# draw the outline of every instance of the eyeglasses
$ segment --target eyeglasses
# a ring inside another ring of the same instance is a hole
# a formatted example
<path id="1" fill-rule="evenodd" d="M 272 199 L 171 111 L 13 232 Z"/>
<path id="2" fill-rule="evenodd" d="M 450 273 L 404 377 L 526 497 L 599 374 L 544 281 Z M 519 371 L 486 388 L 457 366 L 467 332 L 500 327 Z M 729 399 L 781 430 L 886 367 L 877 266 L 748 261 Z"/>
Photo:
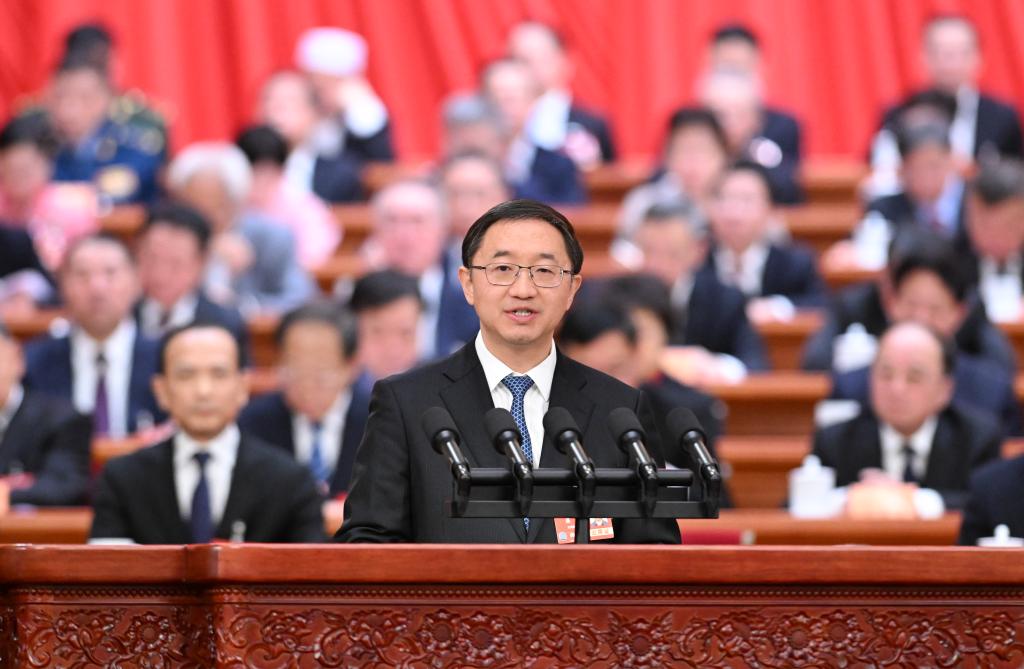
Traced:
<path id="1" fill-rule="evenodd" d="M 498 286 L 508 286 L 514 284 L 523 268 L 527 270 L 535 286 L 541 288 L 555 288 L 561 285 L 563 276 L 567 274 L 571 276 L 573 272 L 556 265 L 543 265 L 525 266 L 509 263 L 492 263 L 485 266 L 476 266 L 470 265 L 469 269 L 483 270 L 489 283 Z"/>

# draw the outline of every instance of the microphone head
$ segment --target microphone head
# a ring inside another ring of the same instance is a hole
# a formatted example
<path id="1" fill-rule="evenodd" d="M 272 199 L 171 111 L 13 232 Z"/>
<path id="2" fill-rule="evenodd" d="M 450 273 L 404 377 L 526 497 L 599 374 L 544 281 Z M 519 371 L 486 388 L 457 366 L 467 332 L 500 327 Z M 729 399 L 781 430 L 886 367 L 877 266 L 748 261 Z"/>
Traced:
<path id="1" fill-rule="evenodd" d="M 508 432 L 512 432 L 518 442 L 522 443 L 522 436 L 512 415 L 508 410 L 501 408 L 493 408 L 485 413 L 484 418 L 484 423 L 485 429 L 494 447 L 501 453 L 505 452 L 502 444 L 498 443 L 498 437 L 504 433 Z"/>
<path id="2" fill-rule="evenodd" d="M 444 431 L 450 431 L 454 436 L 457 443 L 458 441 L 458 433 L 456 429 L 454 420 L 448 411 L 441 407 L 434 407 L 428 409 L 421 415 L 421 425 L 435 451 L 441 454 L 441 447 L 436 438 L 438 434 Z"/>
<path id="3" fill-rule="evenodd" d="M 577 424 L 569 412 L 565 408 L 559 407 L 551 407 L 545 415 L 543 419 L 543 423 L 545 435 L 549 435 L 552 442 L 563 455 L 566 451 L 566 445 L 560 437 L 567 432 L 572 432 L 578 440 L 580 436 L 580 430 Z"/>
<path id="4" fill-rule="evenodd" d="M 611 411 L 607 420 L 607 425 L 614 439 L 621 449 L 625 449 L 625 445 L 622 441 L 623 437 L 630 431 L 638 433 L 641 439 L 646 441 L 646 435 L 642 425 L 636 415 L 631 409 L 624 407 L 620 407 Z"/>
<path id="5" fill-rule="evenodd" d="M 706 434 L 692 410 L 685 407 L 678 407 L 669 412 L 666 419 L 666 423 L 673 443 L 678 443 L 684 435 L 691 431 L 695 431 L 699 433 L 702 439 L 706 439 Z"/>

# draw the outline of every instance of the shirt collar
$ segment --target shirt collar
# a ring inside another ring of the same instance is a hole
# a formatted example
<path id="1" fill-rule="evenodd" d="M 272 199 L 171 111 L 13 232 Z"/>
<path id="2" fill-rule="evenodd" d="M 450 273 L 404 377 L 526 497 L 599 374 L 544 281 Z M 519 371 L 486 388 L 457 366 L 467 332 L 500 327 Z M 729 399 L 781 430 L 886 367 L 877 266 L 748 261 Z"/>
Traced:
<path id="1" fill-rule="evenodd" d="M 351 386 L 342 390 L 338 395 L 326 413 L 320 421 L 321 429 L 326 430 L 332 429 L 341 423 L 350 406 L 352 395 Z M 313 421 L 303 414 L 295 412 L 298 423 L 304 428 L 312 429 Z"/>
<path id="2" fill-rule="evenodd" d="M 932 444 L 937 428 L 937 417 L 933 415 L 926 420 L 908 439 L 889 424 L 883 423 L 881 427 L 881 432 L 883 447 L 887 447 L 892 452 L 899 453 L 905 443 L 909 443 L 915 454 L 922 455 L 930 452 Z"/>
<path id="3" fill-rule="evenodd" d="M 475 348 L 479 359 L 483 368 L 488 387 L 492 391 L 501 386 L 503 387 L 502 380 L 510 374 L 520 376 L 520 374 L 514 371 L 490 352 L 483 340 L 482 333 L 478 333 L 475 342 Z M 531 378 L 545 400 L 549 400 L 557 358 L 555 345 L 552 339 L 550 352 L 546 358 L 525 374 Z"/>
<path id="4" fill-rule="evenodd" d="M 193 458 L 196 453 L 202 450 L 210 453 L 211 459 L 222 463 L 226 463 L 232 466 L 236 458 L 240 439 L 240 433 L 237 424 L 233 423 L 228 426 L 218 435 L 204 444 L 197 441 L 180 429 L 174 438 L 174 458 L 176 469 L 186 466 Z"/>
<path id="5" fill-rule="evenodd" d="M 98 342 L 79 327 L 74 328 L 71 335 L 73 344 L 77 350 L 89 352 L 90 359 L 102 352 L 109 365 L 113 360 L 122 358 L 130 359 L 132 354 L 132 344 L 134 340 L 137 328 L 134 320 L 126 317 L 103 342 Z"/>

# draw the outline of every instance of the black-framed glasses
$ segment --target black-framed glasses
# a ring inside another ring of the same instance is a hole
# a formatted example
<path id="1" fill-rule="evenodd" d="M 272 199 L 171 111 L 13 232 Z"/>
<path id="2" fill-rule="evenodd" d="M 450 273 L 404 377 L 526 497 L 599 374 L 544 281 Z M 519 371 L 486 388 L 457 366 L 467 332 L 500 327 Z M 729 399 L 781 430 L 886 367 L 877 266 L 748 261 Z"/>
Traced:
<path id="1" fill-rule="evenodd" d="M 523 266 L 517 264 L 496 262 L 483 266 L 470 265 L 469 269 L 483 270 L 489 283 L 498 286 L 508 286 L 514 284 L 523 268 L 527 270 L 535 286 L 542 288 L 555 288 L 561 285 L 565 274 L 572 276 L 573 272 L 556 265 L 545 265 Z"/>

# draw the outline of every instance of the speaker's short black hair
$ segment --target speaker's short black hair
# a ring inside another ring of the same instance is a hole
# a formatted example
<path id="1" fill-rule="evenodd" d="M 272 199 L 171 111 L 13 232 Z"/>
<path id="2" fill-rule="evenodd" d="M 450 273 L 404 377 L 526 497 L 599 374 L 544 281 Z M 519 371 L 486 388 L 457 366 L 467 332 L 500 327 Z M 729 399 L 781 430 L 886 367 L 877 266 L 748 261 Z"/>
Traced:
<path id="1" fill-rule="evenodd" d="M 161 337 L 158 348 L 157 369 L 157 374 L 164 375 L 166 371 L 166 351 L 172 341 L 181 334 L 195 329 L 216 329 L 225 332 L 235 344 L 237 369 L 241 370 L 245 368 L 244 352 L 240 342 L 229 328 L 221 322 L 202 319 L 172 328 Z"/>
<path id="2" fill-rule="evenodd" d="M 275 343 L 281 347 L 288 332 L 292 327 L 304 323 L 318 323 L 330 326 L 337 332 L 342 346 L 342 354 L 344 359 L 348 360 L 352 358 L 356 351 L 358 343 L 357 331 L 353 317 L 339 305 L 325 300 L 316 300 L 292 310 L 283 316 L 275 332 Z"/>
<path id="3" fill-rule="evenodd" d="M 723 42 L 736 40 L 745 42 L 755 49 L 759 48 L 759 40 L 755 33 L 745 24 L 736 22 L 724 24 L 714 31 L 711 41 L 713 45 L 717 45 Z"/>
<path id="4" fill-rule="evenodd" d="M 206 218 L 196 209 L 184 203 L 169 200 L 156 204 L 148 210 L 146 219 L 137 234 L 137 238 L 144 236 L 149 230 L 159 226 L 168 226 L 189 233 L 194 237 L 200 251 L 205 254 L 209 246 L 212 234 L 212 227 Z"/>
<path id="5" fill-rule="evenodd" d="M 353 290 L 349 303 L 350 310 L 357 316 L 364 311 L 385 306 L 405 298 L 414 298 L 422 307 L 422 298 L 419 291 L 417 279 L 403 273 L 393 270 L 379 270 L 365 275 L 356 281 Z"/>
<path id="6" fill-rule="evenodd" d="M 562 236 L 570 262 L 572 274 L 577 274 L 581 271 L 584 259 L 583 249 L 570 222 L 562 213 L 543 203 L 527 199 L 514 199 L 494 206 L 474 222 L 468 231 L 462 243 L 462 259 L 464 266 L 469 267 L 472 263 L 472 259 L 481 246 L 487 230 L 496 223 L 506 221 L 541 220 L 553 226 Z"/>
<path id="7" fill-rule="evenodd" d="M 933 274 L 946 287 L 957 302 L 962 304 L 967 298 L 970 287 L 970 282 L 962 263 L 952 243 L 932 233 L 923 233 L 907 236 L 901 236 L 900 253 L 895 253 L 889 271 L 893 288 L 898 291 L 908 276 L 917 271 L 923 271 Z"/>
<path id="8" fill-rule="evenodd" d="M 584 299 L 577 299 L 566 314 L 558 335 L 559 343 L 565 345 L 585 345 L 608 333 L 621 333 L 627 340 L 631 346 L 636 344 L 637 333 L 628 311 L 623 305 L 609 299 L 600 297 L 589 297 Z"/>
<path id="9" fill-rule="evenodd" d="M 243 152 L 251 165 L 255 166 L 260 163 L 269 162 L 279 166 L 284 166 L 289 154 L 287 141 L 280 132 L 268 125 L 255 125 L 243 129 L 236 138 L 236 144 Z"/>

